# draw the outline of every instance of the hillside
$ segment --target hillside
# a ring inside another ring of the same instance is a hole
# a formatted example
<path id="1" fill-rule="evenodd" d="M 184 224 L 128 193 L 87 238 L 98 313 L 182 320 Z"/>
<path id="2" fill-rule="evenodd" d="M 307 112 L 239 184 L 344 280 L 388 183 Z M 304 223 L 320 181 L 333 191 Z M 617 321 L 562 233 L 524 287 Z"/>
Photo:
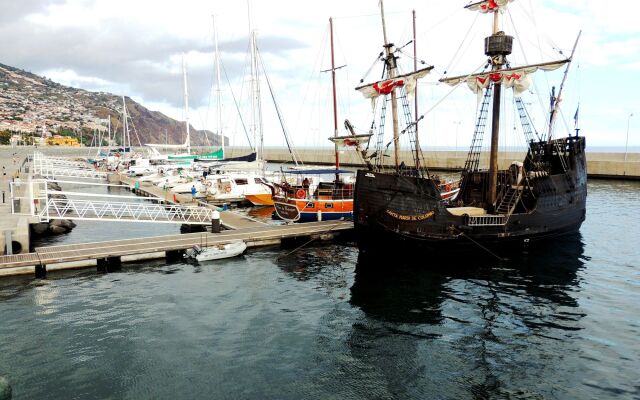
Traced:
<path id="1" fill-rule="evenodd" d="M 94 132 L 107 130 L 107 118 L 111 119 L 111 129 L 121 133 L 115 137 L 119 143 L 122 130 L 122 97 L 108 93 L 88 91 L 65 86 L 29 72 L 8 66 L 0 63 L 0 131 L 15 131 L 41 136 L 43 129 L 51 134 L 63 132 L 82 132 L 86 143 L 90 143 Z M 185 139 L 185 123 L 168 117 L 158 111 L 152 111 L 126 97 L 127 111 L 131 119 L 129 123 L 132 145 L 151 143 L 167 143 L 172 144 L 183 143 Z M 205 131 L 197 131 L 191 126 L 191 145 L 220 145 L 220 138 L 207 130 L 208 143 L 205 137 Z"/>

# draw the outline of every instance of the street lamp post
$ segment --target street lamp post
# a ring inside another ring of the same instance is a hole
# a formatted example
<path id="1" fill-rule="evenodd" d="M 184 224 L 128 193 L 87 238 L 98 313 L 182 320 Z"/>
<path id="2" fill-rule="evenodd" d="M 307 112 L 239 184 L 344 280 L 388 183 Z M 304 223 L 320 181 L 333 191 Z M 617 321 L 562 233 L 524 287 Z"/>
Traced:
<path id="1" fill-rule="evenodd" d="M 634 114 L 630 113 L 628 117 L 626 135 L 625 147 L 624 164 L 624 168 L 623 175 L 626 175 L 627 155 L 628 155 L 628 139 L 629 135 L 630 121 Z"/>
<path id="2" fill-rule="evenodd" d="M 460 125 L 462 121 L 455 121 L 456 126 L 455 137 L 455 156 L 457 162 L 458 152 L 458 133 Z"/>

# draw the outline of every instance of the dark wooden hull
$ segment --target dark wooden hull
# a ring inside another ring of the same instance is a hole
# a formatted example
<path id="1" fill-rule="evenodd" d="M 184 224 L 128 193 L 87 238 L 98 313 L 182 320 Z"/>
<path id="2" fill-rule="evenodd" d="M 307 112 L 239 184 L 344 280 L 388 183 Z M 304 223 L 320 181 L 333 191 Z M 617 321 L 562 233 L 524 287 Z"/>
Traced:
<path id="1" fill-rule="evenodd" d="M 577 231 L 585 218 L 587 189 L 586 184 L 586 162 L 584 152 L 584 137 L 555 140 L 553 149 L 548 143 L 532 144 L 532 148 L 524 163 L 525 170 L 534 172 L 527 182 L 527 190 L 515 210 L 497 224 L 476 225 L 476 220 L 464 215 L 453 215 L 446 208 L 454 206 L 440 199 L 436 184 L 430 179 L 389 173 L 366 171 L 358 171 L 354 197 L 354 223 L 359 246 L 362 250 L 375 249 L 385 246 L 390 248 L 403 247 L 409 249 L 421 248 L 454 253 L 488 254 L 522 249 L 542 241 Z M 484 171 L 463 174 L 458 200 L 462 202 L 491 210 L 495 205 L 479 204 L 487 187 L 488 172 Z M 560 144 L 565 151 L 560 156 L 553 151 Z M 546 165 L 544 173 L 531 171 L 541 165 Z M 488 215 L 501 215 L 497 211 Z M 507 183 L 503 188 L 506 194 Z M 532 159 L 538 160 L 533 165 Z"/>
<path id="2" fill-rule="evenodd" d="M 291 204 L 285 201 L 274 201 L 274 205 L 275 211 L 279 218 L 286 221 L 290 221 L 294 222 L 300 220 L 300 213 L 298 209 L 295 204 Z"/>

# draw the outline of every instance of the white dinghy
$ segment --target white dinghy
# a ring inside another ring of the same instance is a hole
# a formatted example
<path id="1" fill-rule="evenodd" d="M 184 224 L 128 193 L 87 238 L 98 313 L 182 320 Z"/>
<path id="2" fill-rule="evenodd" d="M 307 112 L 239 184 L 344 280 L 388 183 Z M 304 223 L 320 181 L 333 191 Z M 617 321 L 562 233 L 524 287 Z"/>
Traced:
<path id="1" fill-rule="evenodd" d="M 247 247 L 244 241 L 240 240 L 224 244 L 218 244 L 203 248 L 197 245 L 195 245 L 182 256 L 185 258 L 200 261 L 204 261 L 220 259 L 234 257 L 240 255 L 245 251 Z"/>

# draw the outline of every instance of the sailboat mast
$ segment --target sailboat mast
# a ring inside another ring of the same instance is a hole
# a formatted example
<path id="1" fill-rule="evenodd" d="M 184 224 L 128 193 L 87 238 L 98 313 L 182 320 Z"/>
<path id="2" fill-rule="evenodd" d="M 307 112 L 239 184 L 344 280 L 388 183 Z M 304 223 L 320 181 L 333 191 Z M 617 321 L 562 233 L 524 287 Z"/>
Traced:
<path id="1" fill-rule="evenodd" d="M 250 31 L 250 43 L 251 83 L 251 127 L 253 139 L 254 144 L 256 149 L 257 157 L 258 158 L 260 157 L 259 152 L 259 145 L 257 141 L 256 112 L 255 114 L 256 105 L 255 92 L 256 92 L 255 85 L 256 85 L 255 78 L 256 72 L 255 59 L 254 32 Z"/>
<path id="2" fill-rule="evenodd" d="M 490 208 L 495 205 L 497 197 L 498 152 L 499 140 L 499 132 L 501 93 L 501 79 L 493 82 L 492 130 L 489 169 L 489 187 L 486 199 L 486 203 Z M 494 15 L 492 35 L 485 39 L 485 54 L 490 57 L 493 72 L 501 70 L 506 61 L 506 56 L 510 54 L 512 49 L 513 37 L 504 34 L 504 32 L 499 31 L 499 9 L 497 8 L 493 11 Z"/>
<path id="3" fill-rule="evenodd" d="M 333 23 L 332 18 L 329 19 L 330 31 L 331 59 L 332 90 L 333 104 L 334 133 L 334 137 L 338 137 L 337 107 L 336 92 L 336 74 L 335 69 L 334 46 L 333 27 Z M 336 180 L 337 182 L 339 178 L 338 169 L 339 171 L 339 152 L 337 143 L 334 144 L 335 152 Z"/>
<path id="4" fill-rule="evenodd" d="M 413 32 L 413 42 L 414 64 L 414 71 L 417 71 L 417 59 L 416 28 L 416 14 L 415 10 L 412 10 Z M 415 123 L 415 149 L 416 153 L 415 157 L 416 167 L 417 172 L 420 168 L 420 163 L 419 150 L 420 148 L 418 132 L 418 125 L 419 124 Z M 414 95 L 414 113 L 416 119 L 418 115 L 418 89 L 416 84 Z"/>
<path id="5" fill-rule="evenodd" d="M 190 144 L 189 109 L 188 102 L 188 89 L 187 82 L 186 63 L 186 59 L 184 53 L 182 59 L 183 75 L 184 95 L 185 113 L 186 135 L 187 153 L 190 154 L 191 147 Z"/>
<path id="6" fill-rule="evenodd" d="M 123 142 L 122 140 L 123 148 L 123 152 L 126 151 L 127 145 L 127 134 L 128 130 L 127 117 L 126 104 L 125 100 L 125 96 L 123 94 L 122 98 L 123 102 Z"/>
<path id="7" fill-rule="evenodd" d="M 251 127 L 253 134 L 253 139 L 256 150 L 256 158 L 261 160 L 263 155 L 263 145 L 262 118 L 260 100 L 260 90 L 258 76 L 258 64 L 256 38 L 256 34 L 252 27 L 251 10 L 251 5 L 249 0 L 247 0 L 248 14 L 248 18 L 250 37 L 251 89 Z"/>
<path id="8" fill-rule="evenodd" d="M 216 64 L 216 96 L 217 114 L 216 112 L 217 120 L 217 132 L 221 140 L 222 153 L 224 157 L 225 149 L 224 136 L 222 130 L 222 108 L 220 78 L 220 58 L 218 46 L 218 39 L 216 26 L 215 21 L 215 16 L 212 16 L 214 35 L 215 58 Z"/>
<path id="9" fill-rule="evenodd" d="M 250 37 L 251 55 L 251 127 L 253 134 L 253 141 L 255 145 L 257 159 L 262 159 L 263 148 L 262 131 L 262 123 L 260 103 L 260 93 L 259 82 L 257 76 L 258 72 L 256 48 L 256 41 L 255 32 L 251 31 Z"/>
<path id="10" fill-rule="evenodd" d="M 254 30 L 253 35 L 253 43 L 254 83 L 255 115 L 256 129 L 256 146 L 258 153 L 257 158 L 261 160 L 264 154 L 263 131 L 263 125 L 261 105 L 261 99 L 260 84 L 258 68 L 258 62 L 257 46 L 256 33 Z"/>
<path id="11" fill-rule="evenodd" d="M 394 79 L 396 75 L 396 60 L 392 50 L 394 46 L 393 43 L 388 42 L 387 37 L 383 1 L 381 0 L 379 4 L 380 6 L 385 50 L 386 60 L 386 64 L 388 72 L 388 79 Z M 398 120 L 397 97 L 394 88 L 391 92 L 392 120 L 393 124 L 394 159 L 396 170 L 399 170 L 399 131 Z"/>

